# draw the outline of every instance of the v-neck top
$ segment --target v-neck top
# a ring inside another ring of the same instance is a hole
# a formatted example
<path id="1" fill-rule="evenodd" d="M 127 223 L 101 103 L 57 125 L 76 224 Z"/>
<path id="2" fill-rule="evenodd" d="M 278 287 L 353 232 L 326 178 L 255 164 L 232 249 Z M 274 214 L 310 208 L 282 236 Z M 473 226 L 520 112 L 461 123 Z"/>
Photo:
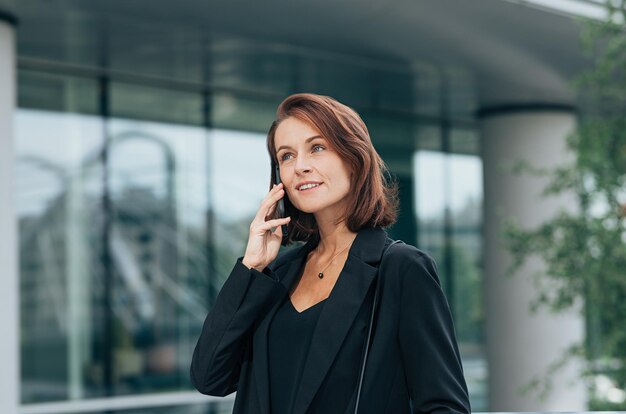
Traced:
<path id="1" fill-rule="evenodd" d="M 289 295 L 285 295 L 285 299 L 276 312 L 271 322 L 268 334 L 268 348 L 270 391 L 270 413 L 275 414 L 289 414 L 293 412 L 292 406 L 295 400 L 295 395 L 299 386 L 306 358 L 308 354 L 313 333 L 321 311 L 328 298 L 321 301 L 300 312 L 295 309 Z"/>

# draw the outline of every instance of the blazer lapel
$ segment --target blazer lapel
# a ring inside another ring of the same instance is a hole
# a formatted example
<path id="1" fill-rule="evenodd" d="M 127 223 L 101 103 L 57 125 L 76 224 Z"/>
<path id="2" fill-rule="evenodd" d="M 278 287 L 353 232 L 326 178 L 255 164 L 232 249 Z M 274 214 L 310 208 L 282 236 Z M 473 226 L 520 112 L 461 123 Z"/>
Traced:
<path id="1" fill-rule="evenodd" d="M 387 236 L 386 231 L 380 227 L 360 229 L 349 251 L 348 258 L 331 293 L 323 307 L 313 334 L 309 353 L 305 362 L 301 382 L 297 391 L 293 413 L 305 413 L 328 371 L 363 302 L 376 275 L 376 265 L 380 261 Z M 308 253 L 317 246 L 319 240 L 313 239 L 300 247 L 291 263 L 280 267 L 276 271 L 283 287 L 279 297 L 260 323 L 253 337 L 253 362 L 259 396 L 259 413 L 269 414 L 269 394 L 268 337 L 269 325 L 285 296 L 291 289 L 292 285 L 296 282 Z"/>

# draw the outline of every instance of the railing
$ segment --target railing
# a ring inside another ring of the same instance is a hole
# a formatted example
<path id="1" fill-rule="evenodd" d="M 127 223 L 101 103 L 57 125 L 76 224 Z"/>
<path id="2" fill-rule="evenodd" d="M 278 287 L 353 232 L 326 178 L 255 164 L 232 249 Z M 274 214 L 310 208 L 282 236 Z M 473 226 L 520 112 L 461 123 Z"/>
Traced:
<path id="1" fill-rule="evenodd" d="M 201 404 L 217 401 L 218 402 L 227 402 L 234 401 L 234 393 L 226 397 L 215 397 L 203 395 L 197 392 L 191 391 L 181 392 L 161 393 L 140 395 L 99 398 L 71 401 L 32 404 L 22 405 L 19 412 L 21 414 L 64 414 L 98 412 L 116 410 L 163 407 L 182 406 Z"/>
<path id="2" fill-rule="evenodd" d="M 163 393 L 141 395 L 112 397 L 48 403 L 29 404 L 21 406 L 19 414 L 64 414 L 98 412 L 116 410 L 181 406 L 188 406 L 213 402 L 230 403 L 234 401 L 236 392 L 226 397 L 215 397 L 203 395 L 194 391 Z M 566 414 L 586 414 L 619 413 L 618 411 L 540 411 L 538 412 L 473 412 L 473 414 L 553 414 L 557 413 Z"/>

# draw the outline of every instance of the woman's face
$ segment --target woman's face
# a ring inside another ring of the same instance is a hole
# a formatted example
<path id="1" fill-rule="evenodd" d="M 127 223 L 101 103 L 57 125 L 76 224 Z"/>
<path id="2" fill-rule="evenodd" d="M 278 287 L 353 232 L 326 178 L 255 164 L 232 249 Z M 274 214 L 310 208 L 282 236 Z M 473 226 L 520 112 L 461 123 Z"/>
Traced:
<path id="1" fill-rule="evenodd" d="M 301 211 L 308 213 L 315 213 L 318 222 L 321 217 L 336 219 L 339 215 L 344 216 L 344 204 L 351 187 L 349 168 L 340 157 L 330 146 L 328 141 L 312 126 L 291 116 L 280 123 L 275 133 L 275 145 L 281 178 L 287 195 L 292 204 Z M 322 183 L 318 186 L 307 190 L 298 189 L 300 183 L 307 181 Z"/>

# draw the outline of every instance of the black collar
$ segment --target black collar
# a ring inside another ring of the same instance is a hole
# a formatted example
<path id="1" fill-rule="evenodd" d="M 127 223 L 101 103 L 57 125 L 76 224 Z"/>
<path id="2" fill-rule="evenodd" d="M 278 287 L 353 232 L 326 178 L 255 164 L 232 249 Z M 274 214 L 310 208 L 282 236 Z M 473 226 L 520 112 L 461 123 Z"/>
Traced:
<path id="1" fill-rule="evenodd" d="M 388 236 L 387 232 L 382 227 L 369 227 L 358 230 L 357 235 L 348 251 L 348 255 L 359 258 L 362 261 L 369 264 L 375 264 L 380 262 L 385 242 Z M 297 255 L 298 258 L 303 258 L 319 244 L 319 237 L 313 237 L 301 247 Z"/>

